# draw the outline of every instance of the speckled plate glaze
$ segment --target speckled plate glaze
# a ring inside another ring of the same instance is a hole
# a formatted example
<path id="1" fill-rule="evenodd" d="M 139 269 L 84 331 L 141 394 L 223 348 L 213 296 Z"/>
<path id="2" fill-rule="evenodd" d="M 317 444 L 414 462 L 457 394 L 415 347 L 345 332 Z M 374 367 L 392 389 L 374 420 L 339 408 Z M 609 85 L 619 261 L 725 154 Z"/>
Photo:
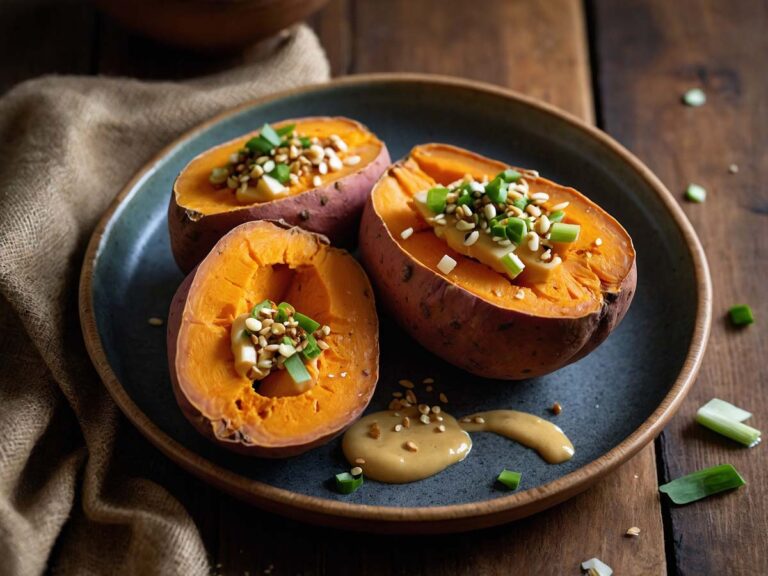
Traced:
<path id="1" fill-rule="evenodd" d="M 264 508 L 302 520 L 357 529 L 396 532 L 432 532 L 466 530 L 501 523 L 530 514 L 574 496 L 634 454 L 657 435 L 680 404 L 696 375 L 708 336 L 711 311 L 711 284 L 704 255 L 692 228 L 668 191 L 636 158 L 603 133 L 551 107 L 495 87 L 449 78 L 408 75 L 380 75 L 351 77 L 258 100 L 222 114 L 179 138 L 142 169 L 118 196 L 93 234 L 83 269 L 80 298 L 82 326 L 89 352 L 109 391 L 130 420 L 167 455 L 193 473 Z M 576 187 L 612 213 L 632 234 L 638 254 L 638 291 L 626 319 L 604 344 L 583 360 L 546 377 L 515 383 L 483 380 L 461 372 L 422 350 L 383 318 L 380 384 L 369 411 L 385 408 L 399 379 L 433 377 L 450 400 L 449 411 L 456 416 L 483 409 L 509 408 L 527 411 L 557 422 L 573 440 L 577 454 L 568 464 L 548 465 L 533 452 L 494 434 L 475 434 L 471 456 L 437 476 L 408 485 L 386 485 L 367 480 L 364 488 L 349 496 L 336 495 L 329 482 L 334 474 L 347 468 L 337 440 L 296 458 L 275 461 L 250 458 L 229 453 L 200 436 L 182 416 L 171 391 L 165 348 L 165 329 L 148 326 L 147 317 L 166 316 L 172 295 L 182 279 L 169 250 L 166 213 L 173 180 L 188 160 L 205 149 L 281 118 L 314 115 L 344 115 L 363 122 L 386 141 L 393 158 L 403 157 L 414 144 L 437 141 L 455 144 L 516 165 L 538 169 L 546 177 Z M 520 491 L 511 494 L 494 487 L 494 476 L 504 467 L 524 472 Z M 556 418 L 546 409 L 556 400 L 565 408 Z"/>

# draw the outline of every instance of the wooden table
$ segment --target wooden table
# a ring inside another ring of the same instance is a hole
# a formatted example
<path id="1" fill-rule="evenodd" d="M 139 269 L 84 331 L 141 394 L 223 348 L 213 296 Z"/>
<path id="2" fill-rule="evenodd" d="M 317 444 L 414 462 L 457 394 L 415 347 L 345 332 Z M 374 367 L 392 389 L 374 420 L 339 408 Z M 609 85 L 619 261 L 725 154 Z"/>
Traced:
<path id="1" fill-rule="evenodd" d="M 579 574 L 579 562 L 597 555 L 619 574 L 768 574 L 768 485 L 762 480 L 768 472 L 765 447 L 745 450 L 692 423 L 696 408 L 715 395 L 752 410 L 757 427 L 768 428 L 767 353 L 768 292 L 763 275 L 768 257 L 768 188 L 759 176 L 768 174 L 768 2 L 756 0 L 736 2 L 699 1 L 533 0 L 334 0 L 311 22 L 326 48 L 335 75 L 385 71 L 428 72 L 461 76 L 498 84 L 538 97 L 598 125 L 639 155 L 677 195 L 691 180 L 707 186 L 710 194 L 705 205 L 683 205 L 706 249 L 713 273 L 715 319 L 708 351 L 699 380 L 678 415 L 659 438 L 613 474 L 579 497 L 525 521 L 471 534 L 407 539 L 346 533 L 307 526 L 266 514 L 204 485 L 165 460 L 125 423 L 124 445 L 131 473 L 153 477 L 179 497 L 198 524 L 218 574 L 259 574 L 273 566 L 272 574 Z M 23 79 L 49 72 L 179 78 L 223 69 L 253 57 L 251 52 L 228 57 L 197 57 L 157 45 L 124 31 L 81 0 L 63 3 L 37 1 L 0 3 L 0 46 L 6 59 L 0 72 L 0 92 Z M 750 483 L 738 492 L 676 509 L 658 499 L 657 483 L 723 461 L 733 463 Z M 759 323 L 744 330 L 731 329 L 723 317 L 728 305 L 746 301 L 755 310 Z M 704 87 L 709 100 L 703 108 L 688 108 L 679 103 L 682 92 L 694 86 Z M 640 538 L 623 537 L 629 526 L 641 527 Z"/>

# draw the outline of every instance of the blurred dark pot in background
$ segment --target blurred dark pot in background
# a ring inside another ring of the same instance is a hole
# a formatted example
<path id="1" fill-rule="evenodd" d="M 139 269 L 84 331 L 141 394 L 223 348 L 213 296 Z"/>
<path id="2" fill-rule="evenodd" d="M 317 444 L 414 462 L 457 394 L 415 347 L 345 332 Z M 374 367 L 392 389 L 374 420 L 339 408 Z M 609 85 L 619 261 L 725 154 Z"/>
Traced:
<path id="1" fill-rule="evenodd" d="M 200 51 L 221 52 L 239 49 L 271 36 L 288 27 L 304 20 L 324 6 L 329 0 L 95 0 L 96 5 L 127 28 L 132 29 L 164 43 Z"/>

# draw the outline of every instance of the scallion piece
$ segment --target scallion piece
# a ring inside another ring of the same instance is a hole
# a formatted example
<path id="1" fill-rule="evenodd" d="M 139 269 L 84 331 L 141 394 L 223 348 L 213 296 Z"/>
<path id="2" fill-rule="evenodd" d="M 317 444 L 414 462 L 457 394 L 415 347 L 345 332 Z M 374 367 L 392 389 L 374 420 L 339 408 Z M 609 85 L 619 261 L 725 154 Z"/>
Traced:
<path id="1" fill-rule="evenodd" d="M 217 167 L 212 170 L 208 180 L 213 184 L 223 184 L 228 179 L 229 175 L 229 169 L 221 167 Z"/>
<path id="2" fill-rule="evenodd" d="M 597 558 L 593 558 L 581 563 L 581 568 L 583 572 L 588 572 L 590 576 L 594 575 L 599 576 L 612 576 L 613 572 L 612 568 Z"/>
<path id="3" fill-rule="evenodd" d="M 499 175 L 485 186 L 485 192 L 492 202 L 497 203 L 505 203 L 507 196 L 507 185 L 503 178 L 502 179 Z"/>
<path id="4" fill-rule="evenodd" d="M 471 205 L 473 202 L 473 197 L 471 193 L 467 191 L 463 191 L 460 195 L 457 201 L 457 205 Z"/>
<path id="5" fill-rule="evenodd" d="M 672 481 L 659 487 L 660 492 L 667 494 L 674 504 L 687 504 L 724 491 L 737 488 L 747 484 L 732 465 L 724 464 L 695 472 Z"/>
<path id="6" fill-rule="evenodd" d="M 296 126 L 296 124 L 290 124 L 276 129 L 276 133 L 281 137 L 284 137 L 289 135 L 295 130 Z"/>
<path id="7" fill-rule="evenodd" d="M 267 299 L 266 299 L 253 307 L 251 311 L 251 316 L 258 319 L 261 309 L 270 307 L 272 303 Z"/>
<path id="8" fill-rule="evenodd" d="M 284 366 L 290 376 L 297 385 L 308 381 L 311 379 L 311 375 L 307 370 L 299 354 L 294 354 L 284 361 Z"/>
<path id="9" fill-rule="evenodd" d="M 736 326 L 742 326 L 752 324 L 754 321 L 754 317 L 751 308 L 747 305 L 735 305 L 729 309 L 729 316 L 732 323 Z"/>
<path id="10" fill-rule="evenodd" d="M 335 479 L 337 491 L 342 494 L 350 494 L 354 492 L 362 486 L 364 482 L 362 474 L 358 476 L 354 476 L 347 472 L 336 474 Z"/>
<path id="11" fill-rule="evenodd" d="M 496 237 L 503 238 L 507 238 L 507 229 L 508 219 L 501 219 L 503 220 L 498 220 L 494 223 L 490 225 L 492 235 Z"/>
<path id="12" fill-rule="evenodd" d="M 294 318 L 298 323 L 300 327 L 310 334 L 314 333 L 318 328 L 322 325 L 311 318 L 299 312 L 294 312 Z"/>
<path id="13" fill-rule="evenodd" d="M 322 349 L 318 346 L 316 338 L 310 333 L 307 337 L 307 344 L 302 351 L 303 357 L 308 361 L 312 360 L 317 357 L 322 353 Z"/>
<path id="14" fill-rule="evenodd" d="M 245 146 L 251 153 L 258 152 L 264 154 L 266 154 L 270 152 L 274 146 L 271 143 L 261 136 L 257 136 L 252 138 L 246 142 Z"/>
<path id="15" fill-rule="evenodd" d="M 761 442 L 761 432 L 743 423 L 743 421 L 751 417 L 751 413 L 745 411 L 725 401 L 715 398 L 697 410 L 696 421 L 700 424 L 720 434 L 738 442 L 748 447 L 753 447 Z"/>
<path id="16" fill-rule="evenodd" d="M 503 179 L 505 182 L 510 183 L 517 182 L 523 176 L 519 172 L 513 169 L 507 169 L 498 175 L 497 178 L 499 177 Z"/>
<path id="17" fill-rule="evenodd" d="M 529 203 L 529 199 L 522 197 L 524 198 L 519 198 L 513 201 L 512 204 L 514 206 L 521 210 L 525 210 L 525 209 Z"/>
<path id="18" fill-rule="evenodd" d="M 274 320 L 281 323 L 286 321 L 290 315 L 296 311 L 293 306 L 286 302 L 281 302 L 277 307 L 277 313 Z"/>
<path id="19" fill-rule="evenodd" d="M 308 137 L 300 137 L 299 139 L 301 143 L 302 148 L 309 148 L 311 145 L 311 139 Z"/>
<path id="20" fill-rule="evenodd" d="M 689 184 L 685 191 L 685 198 L 689 201 L 697 203 L 703 203 L 706 199 L 706 189 L 699 185 L 695 184 Z"/>
<path id="21" fill-rule="evenodd" d="M 268 124 L 264 124 L 260 132 L 260 136 L 265 140 L 271 144 L 273 148 L 280 146 L 282 140 L 279 134 Z"/>
<path id="22" fill-rule="evenodd" d="M 527 232 L 527 225 L 525 220 L 516 217 L 512 217 L 508 219 L 506 227 L 506 237 L 512 242 L 518 245 L 521 244 L 523 238 Z"/>
<path id="23" fill-rule="evenodd" d="M 580 231 L 580 226 L 576 224 L 567 224 L 559 222 L 553 224 L 550 228 L 549 239 L 553 242 L 557 242 L 570 243 L 574 242 L 578 239 Z"/>
<path id="24" fill-rule="evenodd" d="M 497 481 L 502 484 L 507 488 L 511 490 L 516 490 L 520 484 L 521 474 L 520 472 L 516 472 L 505 469 L 497 476 Z"/>
<path id="25" fill-rule="evenodd" d="M 290 178 L 290 167 L 286 164 L 282 163 L 276 165 L 274 169 L 268 174 L 274 178 L 282 184 L 286 184 Z"/>
<path id="26" fill-rule="evenodd" d="M 446 206 L 446 198 L 449 192 L 448 188 L 436 187 L 429 190 L 427 196 L 427 207 L 434 213 L 444 213 Z"/>
<path id="27" fill-rule="evenodd" d="M 561 210 L 557 210 L 550 213 L 548 217 L 551 223 L 558 223 L 562 221 L 563 220 L 565 216 L 565 212 Z"/>
<path id="28" fill-rule="evenodd" d="M 510 252 L 501 258 L 500 261 L 506 270 L 508 275 L 513 279 L 519 275 L 524 270 L 525 266 L 518 256 L 514 252 Z"/>

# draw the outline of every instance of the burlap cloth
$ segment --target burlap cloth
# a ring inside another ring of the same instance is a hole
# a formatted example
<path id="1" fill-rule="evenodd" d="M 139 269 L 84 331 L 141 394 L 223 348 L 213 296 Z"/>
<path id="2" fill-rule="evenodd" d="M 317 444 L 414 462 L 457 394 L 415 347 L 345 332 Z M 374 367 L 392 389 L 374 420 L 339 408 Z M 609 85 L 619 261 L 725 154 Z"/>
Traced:
<path id="1" fill-rule="evenodd" d="M 88 359 L 80 331 L 77 306 L 77 283 L 85 245 L 101 213 L 136 170 L 179 133 L 226 108 L 266 93 L 328 79 L 328 64 L 314 34 L 301 27 L 280 48 L 260 62 L 219 75 L 181 83 L 151 83 L 132 80 L 79 77 L 46 77 L 21 84 L 0 99 L 0 402 L 0 575 L 38 574 L 49 568 L 60 574 L 203 574 L 209 571 L 205 550 L 194 523 L 176 499 L 157 483 L 137 473 L 136 466 L 125 462 L 125 450 L 115 448 L 125 436 L 135 434 L 114 405 Z"/>

